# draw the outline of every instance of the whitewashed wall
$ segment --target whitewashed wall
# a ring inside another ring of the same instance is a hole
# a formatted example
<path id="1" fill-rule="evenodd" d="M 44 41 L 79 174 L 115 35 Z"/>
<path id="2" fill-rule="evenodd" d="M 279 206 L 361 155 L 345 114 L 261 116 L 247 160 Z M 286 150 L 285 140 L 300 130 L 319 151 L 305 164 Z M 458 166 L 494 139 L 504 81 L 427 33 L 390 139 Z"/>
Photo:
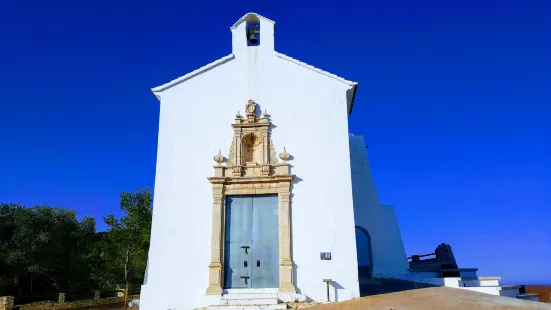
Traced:
<path id="1" fill-rule="evenodd" d="M 359 296 L 349 153 L 346 92 L 351 86 L 276 56 L 273 49 L 273 36 L 266 32 L 272 25 L 261 20 L 261 47 L 245 47 L 244 23 L 234 30 L 233 49 L 234 59 L 160 93 L 161 104 L 157 166 L 151 247 L 149 256 L 148 283 L 142 287 L 141 310 L 191 309 L 207 305 L 209 301 L 204 295 L 208 282 L 208 266 L 210 259 L 212 192 L 207 177 L 213 175 L 213 157 L 220 148 L 227 157 L 232 137 L 232 123 L 237 110 L 243 111 L 245 103 L 251 98 L 271 114 L 274 125 L 272 136 L 278 154 L 285 147 L 292 155 L 292 172 L 298 176 L 292 190 L 292 241 L 295 266 L 295 282 L 299 292 L 315 300 L 325 300 L 326 288 L 321 279 L 332 278 L 339 288 L 337 295 L 340 301 Z M 320 261 L 319 252 L 332 252 L 332 261 Z"/>
<path id="2" fill-rule="evenodd" d="M 408 263 L 393 207 L 382 207 L 380 204 L 370 167 L 364 140 L 363 136 L 350 135 L 350 158 L 352 169 L 352 184 L 353 188 L 355 225 L 362 227 L 368 231 L 371 238 L 373 273 L 374 276 L 384 276 L 393 275 L 401 273 L 407 273 Z"/>

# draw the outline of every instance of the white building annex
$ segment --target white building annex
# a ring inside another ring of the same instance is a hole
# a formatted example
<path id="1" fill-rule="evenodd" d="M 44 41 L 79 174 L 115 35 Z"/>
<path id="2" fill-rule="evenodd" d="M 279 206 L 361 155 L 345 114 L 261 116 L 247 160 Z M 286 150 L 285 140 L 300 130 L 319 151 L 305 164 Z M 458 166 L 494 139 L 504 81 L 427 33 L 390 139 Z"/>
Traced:
<path id="1" fill-rule="evenodd" d="M 393 206 L 380 205 L 371 174 L 363 138 L 348 134 L 348 116 L 353 110 L 357 84 L 279 53 L 274 50 L 274 22 L 255 13 L 247 13 L 231 27 L 233 53 L 152 90 L 161 103 L 151 242 L 145 283 L 142 287 L 140 305 L 141 310 L 244 309 L 256 304 L 256 309 L 285 309 L 288 301 L 341 301 L 360 297 L 358 262 L 374 277 L 408 277 L 409 266 Z"/>

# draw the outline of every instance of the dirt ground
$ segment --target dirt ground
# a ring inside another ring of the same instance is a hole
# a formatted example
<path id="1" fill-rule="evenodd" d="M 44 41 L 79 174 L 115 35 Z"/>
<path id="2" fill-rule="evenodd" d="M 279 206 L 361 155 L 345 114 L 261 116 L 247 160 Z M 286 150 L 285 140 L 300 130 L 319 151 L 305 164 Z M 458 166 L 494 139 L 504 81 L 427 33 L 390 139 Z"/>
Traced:
<path id="1" fill-rule="evenodd" d="M 120 304 L 114 304 L 106 305 L 91 307 L 86 307 L 75 309 L 78 310 L 123 310 L 124 308 L 122 303 L 118 303 Z M 138 308 L 127 308 L 130 310 L 138 310 Z"/>
<path id="2" fill-rule="evenodd" d="M 381 310 L 474 310 L 482 309 L 485 310 L 551 310 L 551 304 L 545 303 L 521 300 L 513 298 L 497 296 L 470 291 L 443 287 L 436 287 L 411 290 L 394 293 L 384 294 L 365 297 L 358 299 L 344 302 L 312 306 L 303 305 L 297 309 L 320 310 L 347 310 L 358 309 Z"/>
<path id="3" fill-rule="evenodd" d="M 497 296 L 465 290 L 442 287 L 417 289 L 393 293 L 370 296 L 354 300 L 342 302 L 326 304 L 307 304 L 297 305 L 292 309 L 317 310 L 429 310 L 551 310 L 551 304 L 545 303 L 521 300 L 513 298 Z M 101 307 L 83 308 L 77 310 L 123 310 L 122 304 L 116 304 Z M 140 310 L 137 308 L 131 308 L 128 310 Z"/>

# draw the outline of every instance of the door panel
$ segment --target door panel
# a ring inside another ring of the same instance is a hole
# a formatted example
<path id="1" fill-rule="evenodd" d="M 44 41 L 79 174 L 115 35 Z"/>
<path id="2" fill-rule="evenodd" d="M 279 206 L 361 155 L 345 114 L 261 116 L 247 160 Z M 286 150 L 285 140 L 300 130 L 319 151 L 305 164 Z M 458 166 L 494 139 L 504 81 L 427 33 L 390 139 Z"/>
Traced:
<path id="1" fill-rule="evenodd" d="M 278 245 L 279 241 L 278 230 L 278 210 L 277 195 L 265 195 L 261 196 L 254 196 L 253 200 L 252 233 L 252 288 L 275 288 L 279 286 L 279 260 Z"/>
<path id="2" fill-rule="evenodd" d="M 277 195 L 257 195 L 253 196 L 226 196 L 225 238 L 224 273 L 224 288 L 277 288 L 279 284 L 279 247 L 278 206 Z"/>
<path id="3" fill-rule="evenodd" d="M 228 196 L 226 200 L 225 243 L 225 260 L 224 264 L 225 268 L 225 288 L 246 288 L 251 287 L 251 267 L 250 263 L 252 240 L 252 212 L 253 202 L 251 196 Z"/>

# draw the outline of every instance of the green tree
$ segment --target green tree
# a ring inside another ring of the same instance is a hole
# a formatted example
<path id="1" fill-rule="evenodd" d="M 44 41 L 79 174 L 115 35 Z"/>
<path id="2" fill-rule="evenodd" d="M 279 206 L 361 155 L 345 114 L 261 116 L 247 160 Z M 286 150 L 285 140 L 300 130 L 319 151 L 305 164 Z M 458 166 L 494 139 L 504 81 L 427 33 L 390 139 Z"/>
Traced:
<path id="1" fill-rule="evenodd" d="M 115 277 L 114 281 L 123 285 L 126 289 L 137 286 L 142 284 L 146 267 L 150 238 L 152 215 L 152 197 L 149 189 L 143 190 L 139 188 L 134 192 L 121 192 L 120 209 L 124 212 L 124 216 L 118 219 L 111 213 L 104 219 L 109 228 L 104 237 L 102 242 L 103 254 L 106 260 L 110 262 L 108 269 L 111 275 Z"/>
<path id="2" fill-rule="evenodd" d="M 142 283 L 147 262 L 152 214 L 152 198 L 149 189 L 142 190 L 138 188 L 135 192 L 121 192 L 120 207 L 124 215 L 117 219 L 112 213 L 104 219 L 109 228 L 107 232 L 95 232 L 95 219 L 87 216 L 78 221 L 76 211 L 65 208 L 56 208 L 49 206 L 38 206 L 27 208 L 18 204 L 0 203 L 0 295 L 28 296 L 58 292 L 75 293 L 88 293 L 95 289 L 112 290 L 121 287 L 134 287 Z"/>
<path id="3" fill-rule="evenodd" d="M 0 206 L 0 295 L 6 295 L 20 293 L 20 289 L 18 283 L 19 275 L 20 271 L 14 263 L 17 259 L 21 260 L 24 255 L 14 241 L 14 237 L 17 229 L 16 223 L 17 213 L 24 211 L 24 208 L 18 204 L 6 204 L 2 203 Z"/>
<path id="4" fill-rule="evenodd" d="M 85 260 L 86 253 L 90 251 L 92 238 L 95 234 L 95 222 L 93 218 L 87 217 L 78 222 L 75 210 L 63 208 L 55 208 L 48 206 L 37 206 L 29 209 L 17 204 L 0 204 L 0 268 L 0 278 L 6 279 L 0 285 L 0 290 L 15 295 L 30 295 L 38 293 L 49 293 L 58 291 L 85 290 L 89 289 L 89 263 Z"/>

